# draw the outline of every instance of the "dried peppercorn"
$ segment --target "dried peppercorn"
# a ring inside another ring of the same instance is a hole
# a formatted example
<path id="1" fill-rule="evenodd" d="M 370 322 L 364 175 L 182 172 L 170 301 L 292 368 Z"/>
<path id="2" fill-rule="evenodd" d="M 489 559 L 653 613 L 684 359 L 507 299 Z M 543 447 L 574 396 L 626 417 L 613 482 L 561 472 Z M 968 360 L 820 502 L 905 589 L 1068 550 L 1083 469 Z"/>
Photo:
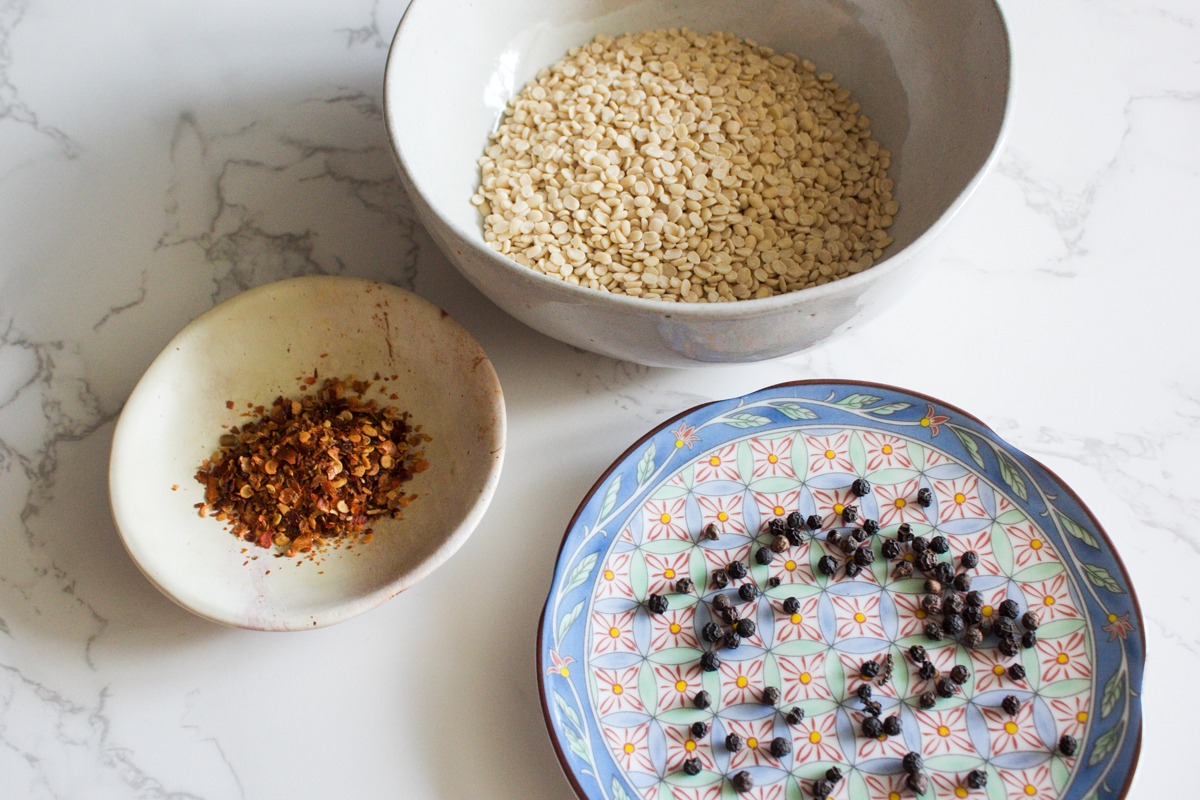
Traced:
<path id="1" fill-rule="evenodd" d="M 905 783 L 910 790 L 919 795 L 925 794 L 928 789 L 928 779 L 924 773 L 911 773 L 907 775 Z"/>
<path id="2" fill-rule="evenodd" d="M 819 572 L 824 575 L 830 577 L 835 575 L 839 566 L 839 562 L 832 556 L 827 555 L 820 558 L 817 565 Z"/>
<path id="3" fill-rule="evenodd" d="M 738 635 L 742 637 L 748 638 L 754 635 L 756 631 L 756 625 L 750 618 L 744 618 L 737 621 L 734 628 Z"/>
<path id="4" fill-rule="evenodd" d="M 963 553 L 960 557 L 960 565 L 965 569 L 973 569 L 977 568 L 979 561 L 979 557 L 977 551 L 969 550 Z"/>
<path id="5" fill-rule="evenodd" d="M 1005 637 L 998 640 L 997 644 L 997 648 L 1005 657 L 1014 657 L 1018 655 L 1020 651 L 1019 643 L 1014 639 Z"/>
<path id="6" fill-rule="evenodd" d="M 1020 613 L 1018 603 L 1014 600 L 1010 598 L 1001 602 L 998 607 L 998 611 L 1001 616 L 1009 619 L 1014 620 L 1018 617 Z"/>
<path id="7" fill-rule="evenodd" d="M 911 774 L 919 773 L 923 768 L 923 759 L 919 752 L 913 751 L 909 751 L 902 759 L 901 765 L 904 772 Z"/>
<path id="8" fill-rule="evenodd" d="M 939 562 L 934 567 L 933 572 L 935 577 L 944 585 L 950 585 L 953 581 L 955 576 L 953 568 L 948 562 Z"/>
<path id="9" fill-rule="evenodd" d="M 983 770 L 977 769 L 970 771 L 966 777 L 967 786 L 971 789 L 976 790 L 985 788 L 988 780 L 987 773 Z"/>
<path id="10" fill-rule="evenodd" d="M 761 695 L 761 700 L 763 704 L 772 707 L 778 706 L 781 696 L 780 691 L 777 687 L 771 686 L 765 687 Z"/>
<path id="11" fill-rule="evenodd" d="M 1026 611 L 1021 617 L 1021 625 L 1027 630 L 1032 631 L 1037 629 L 1040 624 L 1040 619 L 1036 612 L 1032 611 Z"/>
<path id="12" fill-rule="evenodd" d="M 1073 756 L 1077 752 L 1078 743 L 1075 738 L 1068 734 L 1064 734 L 1060 739 L 1058 745 L 1058 749 L 1064 756 L 1069 757 Z"/>
<path id="13" fill-rule="evenodd" d="M 725 570 L 731 579 L 736 580 L 740 580 L 746 577 L 747 573 L 747 569 L 744 563 L 738 560 L 734 560 L 727 565 Z"/>
<path id="14" fill-rule="evenodd" d="M 786 527 L 792 530 L 800 530 L 803 526 L 803 522 L 802 515 L 797 511 L 791 511 L 786 518 Z"/>
<path id="15" fill-rule="evenodd" d="M 907 560 L 901 560 L 897 565 L 893 573 L 894 578 L 898 580 L 903 580 L 912 577 L 914 567 L 912 562 Z"/>
<path id="16" fill-rule="evenodd" d="M 937 667 L 930 660 L 924 660 L 920 665 L 918 669 L 918 676 L 923 680 L 931 680 L 939 674 Z"/>
<path id="17" fill-rule="evenodd" d="M 831 547 L 840 547 L 843 539 L 841 532 L 834 530 L 830 530 L 825 537 L 825 542 Z"/>
<path id="18" fill-rule="evenodd" d="M 907 651 L 908 656 L 915 664 L 923 664 L 927 659 L 927 652 L 925 648 L 918 644 L 913 644 Z"/>
<path id="19" fill-rule="evenodd" d="M 875 554 L 872 548 L 868 546 L 858 548 L 854 555 L 855 564 L 862 568 L 867 567 L 875 561 Z"/>
<path id="20" fill-rule="evenodd" d="M 934 692 L 930 691 L 926 691 L 920 695 L 918 702 L 921 708 L 925 710 L 932 709 L 936 704 L 936 696 Z"/>
<path id="21" fill-rule="evenodd" d="M 965 625 L 961 616 L 948 613 L 946 613 L 942 621 L 943 634 L 950 637 L 956 638 L 962 634 L 965 629 Z"/>
<path id="22" fill-rule="evenodd" d="M 812 783 L 812 793 L 815 800 L 825 800 L 833 792 L 834 788 L 833 784 L 826 779 L 818 779 Z"/>
<path id="23" fill-rule="evenodd" d="M 721 660 L 715 651 L 707 651 L 700 657 L 700 663 L 701 669 L 708 672 L 712 672 L 718 670 L 721 664 Z"/>
<path id="24" fill-rule="evenodd" d="M 677 593 L 687 594 L 694 591 L 694 581 L 690 578 L 685 577 L 679 579 L 675 584 L 675 589 Z"/>
<path id="25" fill-rule="evenodd" d="M 928 488 L 920 488 L 917 494 L 917 502 L 921 507 L 926 508 L 932 505 L 933 497 L 932 491 Z"/>
<path id="26" fill-rule="evenodd" d="M 878 521 L 871 519 L 864 519 L 861 523 L 861 529 L 868 537 L 877 534 L 880 528 Z"/>
<path id="27" fill-rule="evenodd" d="M 760 596 L 760 591 L 756 585 L 752 583 L 746 583 L 739 587 L 738 592 L 739 595 L 744 601 L 749 602 L 754 600 Z"/>
<path id="28" fill-rule="evenodd" d="M 682 763 L 683 770 L 687 775 L 692 776 L 698 775 L 701 771 L 702 767 L 700 759 L 697 757 L 686 759 Z"/>
<path id="29" fill-rule="evenodd" d="M 707 539 L 712 540 L 717 540 L 720 538 L 720 534 L 715 524 L 714 523 L 710 523 L 702 529 L 702 536 Z"/>
<path id="30" fill-rule="evenodd" d="M 1001 707 L 1005 712 L 1011 716 L 1015 716 L 1020 712 L 1021 706 L 1021 702 L 1015 695 L 1007 695 L 1002 699 Z"/>
<path id="31" fill-rule="evenodd" d="M 962 612 L 962 617 L 965 624 L 974 626 L 979 624 L 983 618 L 982 611 L 980 608 L 971 606 L 966 608 Z"/>
<path id="32" fill-rule="evenodd" d="M 879 674 L 880 665 L 874 660 L 863 661 L 860 668 L 860 675 L 865 680 L 872 680 Z"/>
<path id="33" fill-rule="evenodd" d="M 791 726 L 795 726 L 799 724 L 803 721 L 805 714 L 804 709 L 797 707 L 793 707 L 787 711 L 784 717 L 786 722 Z"/>
<path id="34" fill-rule="evenodd" d="M 781 585 L 782 581 L 778 576 L 773 576 L 767 579 L 767 588 L 775 588 Z"/>
<path id="35" fill-rule="evenodd" d="M 833 784 L 838 783 L 843 777 L 842 771 L 836 766 L 831 766 L 825 773 L 826 780 Z"/>
<path id="36" fill-rule="evenodd" d="M 861 683 L 856 690 L 856 695 L 859 700 L 864 702 L 871 699 L 872 695 L 872 689 L 870 684 L 866 683 Z"/>
<path id="37" fill-rule="evenodd" d="M 998 637 L 1005 638 L 1015 638 L 1017 634 L 1017 627 L 1013 620 L 1006 617 L 1001 617 L 993 621 L 993 628 L 994 632 Z"/>
<path id="38" fill-rule="evenodd" d="M 869 535 L 865 529 L 861 528 L 857 528 L 850 533 L 850 538 L 857 544 L 863 544 L 869 539 Z"/>
<path id="39" fill-rule="evenodd" d="M 786 535 L 778 535 L 772 538 L 770 546 L 771 551 L 776 554 L 781 554 L 787 551 L 792 544 Z"/>
<path id="40" fill-rule="evenodd" d="M 872 716 L 868 716 L 863 719 L 861 726 L 862 735 L 867 738 L 876 739 L 883 735 L 883 723 L 878 717 Z"/>
<path id="41" fill-rule="evenodd" d="M 944 598 L 943 605 L 944 613 L 953 614 L 961 614 L 965 607 L 965 603 L 961 596 L 954 594 L 949 594 Z"/>
<path id="42" fill-rule="evenodd" d="M 903 729 L 901 717 L 897 715 L 890 715 L 884 720 L 883 725 L 884 733 L 889 736 L 896 736 L 901 734 Z"/>
<path id="43" fill-rule="evenodd" d="M 800 601 L 795 597 L 788 597 L 783 601 L 782 608 L 785 613 L 789 615 L 799 613 L 800 609 Z"/>
<path id="44" fill-rule="evenodd" d="M 724 635 L 721 627 L 714 622 L 709 622 L 704 625 L 701 631 L 701 635 L 704 640 L 710 643 L 714 643 L 720 640 Z"/>
<path id="45" fill-rule="evenodd" d="M 955 576 L 952 584 L 954 589 L 959 592 L 966 592 L 970 590 L 972 583 L 970 575 L 964 572 L 956 575 Z"/>
<path id="46" fill-rule="evenodd" d="M 741 750 L 745 743 L 743 737 L 736 733 L 730 732 L 726 737 L 724 742 L 726 750 L 730 752 L 737 752 Z"/>
<path id="47" fill-rule="evenodd" d="M 852 557 L 854 553 L 860 544 L 853 535 L 848 535 L 843 537 L 839 542 L 839 546 L 843 553 Z"/>
<path id="48" fill-rule="evenodd" d="M 873 717 L 879 717 L 882 711 L 882 706 L 879 701 L 869 700 L 863 702 L 863 709 L 866 714 Z"/>
<path id="49" fill-rule="evenodd" d="M 713 597 L 711 602 L 714 609 L 721 611 L 731 608 L 733 605 L 731 598 L 727 594 L 719 593 Z"/>
<path id="50" fill-rule="evenodd" d="M 969 681 L 970 675 L 970 671 L 965 665 L 955 665 L 950 671 L 949 676 L 956 684 L 963 685 Z"/>
<path id="51" fill-rule="evenodd" d="M 812 515 L 808 516 L 805 522 L 806 527 L 813 532 L 819 531 L 822 526 L 822 520 L 820 516 L 813 513 Z"/>
<path id="52" fill-rule="evenodd" d="M 861 574 L 862 569 L 854 560 L 848 560 L 845 565 L 845 573 L 847 578 L 854 578 Z"/>
<path id="53" fill-rule="evenodd" d="M 771 741 L 769 750 L 772 756 L 776 758 L 781 758 L 792 752 L 792 744 L 787 738 L 781 737 L 776 737 Z"/>
<path id="54" fill-rule="evenodd" d="M 725 648 L 730 650 L 737 649 L 741 643 L 741 637 L 736 632 L 731 630 L 725 633 L 723 637 L 722 642 Z"/>
<path id="55" fill-rule="evenodd" d="M 924 572 L 928 573 L 933 571 L 937 564 L 936 556 L 930 551 L 926 550 L 918 555 L 916 559 L 916 565 Z"/>
<path id="56" fill-rule="evenodd" d="M 711 581 L 713 586 L 717 589 L 723 589 L 728 586 L 730 581 L 729 576 L 725 570 L 718 569 L 713 571 L 711 575 Z"/>
<path id="57" fill-rule="evenodd" d="M 919 555 L 927 551 L 928 549 L 928 540 L 918 536 L 911 539 L 910 544 L 910 549 L 914 554 Z"/>
<path id="58" fill-rule="evenodd" d="M 696 721 L 690 725 L 690 732 L 694 737 L 699 738 L 706 736 L 709 731 L 709 724 L 703 721 Z"/>
<path id="59" fill-rule="evenodd" d="M 764 547 L 758 550 L 755 555 L 755 559 L 758 564 L 764 566 L 768 565 L 774 561 L 775 557 L 775 552 L 769 548 Z"/>
<path id="60" fill-rule="evenodd" d="M 871 493 L 871 485 L 869 481 L 861 477 L 854 480 L 851 485 L 851 490 L 855 496 L 862 497 Z"/>
<path id="61" fill-rule="evenodd" d="M 943 589 L 941 582 L 934 578 L 927 578 L 924 584 L 924 589 L 926 593 L 939 595 L 942 593 Z"/>
<path id="62" fill-rule="evenodd" d="M 899 544 L 893 539 L 888 539 L 883 542 L 881 549 L 881 552 L 885 559 L 890 560 L 900 557 L 901 552 Z"/>
<path id="63" fill-rule="evenodd" d="M 961 643 L 966 647 L 970 649 L 978 648 L 982 643 L 983 639 L 983 635 L 978 627 L 972 627 L 965 631 L 960 639 Z M 978 609 L 972 609 L 970 610 L 978 611 Z"/>
<path id="64" fill-rule="evenodd" d="M 941 615 L 943 606 L 942 599 L 938 594 L 930 594 L 921 598 L 921 608 L 926 614 L 935 615 Z"/>
<path id="65" fill-rule="evenodd" d="M 728 625 L 732 625 L 736 623 L 739 618 L 737 607 L 731 607 L 717 611 L 718 618 Z"/>
<path id="66" fill-rule="evenodd" d="M 1030 649 L 1036 646 L 1038 639 L 1036 632 L 1032 630 L 1028 630 L 1023 633 L 1020 642 L 1023 649 Z"/>
<path id="67" fill-rule="evenodd" d="M 924 627 L 924 633 L 927 638 L 932 641 L 941 641 L 944 636 L 942 626 L 935 622 L 927 622 Z"/>
<path id="68" fill-rule="evenodd" d="M 948 552 L 950 548 L 949 543 L 945 536 L 937 535 L 930 540 L 929 549 L 935 553 L 940 555 Z"/>
<path id="69" fill-rule="evenodd" d="M 847 524 L 852 524 L 858 517 L 858 507 L 854 505 L 844 505 L 841 515 L 843 520 Z"/>
<path id="70" fill-rule="evenodd" d="M 664 614 L 668 609 L 668 599 L 664 596 L 655 594 L 651 594 L 647 601 L 647 607 L 652 613 L 659 614 Z"/>
<path id="71" fill-rule="evenodd" d="M 1024 681 L 1026 677 L 1026 671 L 1024 666 L 1018 663 L 1009 666 L 1007 670 L 1008 676 L 1011 680 L 1018 682 Z"/>
<path id="72" fill-rule="evenodd" d="M 708 691 L 701 690 L 693 696 L 693 705 L 697 708 L 702 710 L 710 707 L 711 703 L 711 696 Z"/>
<path id="73" fill-rule="evenodd" d="M 984 597 L 981 591 L 971 591 L 966 594 L 965 599 L 967 606 L 981 608 L 984 603 Z"/>
<path id="74" fill-rule="evenodd" d="M 938 680 L 936 684 L 936 692 L 940 697 L 947 698 L 953 697 L 957 694 L 958 690 L 957 684 L 953 680 L 948 677 L 943 677 Z"/>
<path id="75" fill-rule="evenodd" d="M 987 636 L 993 634 L 993 626 L 994 626 L 992 617 L 985 615 L 979 624 L 978 628 L 983 636 Z"/>
<path id="76" fill-rule="evenodd" d="M 786 529 L 786 522 L 782 519 L 778 517 L 774 517 L 768 521 L 767 526 L 769 532 L 774 535 L 782 535 Z"/>
<path id="77" fill-rule="evenodd" d="M 752 776 L 747 771 L 743 770 L 735 774 L 731 779 L 731 783 L 736 792 L 743 793 L 750 791 L 754 787 L 754 782 Z"/>
<path id="78" fill-rule="evenodd" d="M 901 543 L 910 542 L 913 538 L 913 532 L 911 526 L 907 523 L 902 523 L 898 528 L 896 534 L 896 540 Z"/>
<path id="79" fill-rule="evenodd" d="M 785 533 L 784 536 L 789 545 L 794 546 L 799 546 L 802 542 L 801 532 L 798 530 L 789 528 Z"/>

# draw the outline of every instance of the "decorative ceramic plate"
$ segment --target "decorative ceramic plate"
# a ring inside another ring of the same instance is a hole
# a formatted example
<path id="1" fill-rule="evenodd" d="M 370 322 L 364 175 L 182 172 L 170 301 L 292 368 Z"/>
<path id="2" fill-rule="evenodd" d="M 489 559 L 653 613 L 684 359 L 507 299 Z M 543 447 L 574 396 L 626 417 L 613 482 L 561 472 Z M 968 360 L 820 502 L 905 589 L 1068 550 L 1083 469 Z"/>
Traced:
<path id="1" fill-rule="evenodd" d="M 566 533 L 539 633 L 539 673 L 545 717 L 563 767 L 580 797 L 590 800 L 711 800 L 739 797 L 791 800 L 812 797 L 812 782 L 837 765 L 844 774 L 830 796 L 852 800 L 909 798 L 900 759 L 910 750 L 923 753 L 929 798 L 1088 800 L 1124 797 L 1138 758 L 1141 728 L 1140 692 L 1145 645 L 1140 612 L 1126 572 L 1106 535 L 1075 494 L 1043 466 L 1009 446 L 975 418 L 942 403 L 903 390 L 867 384 L 814 382 L 783 385 L 691 410 L 651 431 L 609 469 L 583 501 Z M 970 650 L 951 637 L 937 643 L 925 638 L 924 578 L 899 579 L 880 548 L 905 522 L 920 537 L 945 536 L 953 564 L 969 549 L 980 556 L 972 588 L 983 593 L 983 614 L 994 618 L 1006 598 L 1041 617 L 1036 643 L 1009 659 L 988 643 Z M 766 524 L 793 511 L 822 517 L 823 527 L 842 526 L 841 508 L 850 503 L 879 524 L 874 562 L 851 579 L 842 567 L 827 578 L 816 565 L 834 547 L 809 535 L 763 566 L 752 556 L 772 539 Z M 750 565 L 749 578 L 763 593 L 738 607 L 758 628 L 735 649 L 719 648 L 720 668 L 702 671 L 703 625 L 713 620 L 711 574 L 735 559 Z M 895 665 L 893 680 L 873 688 L 885 716 L 899 715 L 903 729 L 897 736 L 862 737 L 861 663 L 891 654 Z M 911 644 L 923 644 L 941 675 L 961 664 L 971 675 L 957 694 L 924 711 L 916 699 L 935 683 L 922 680 L 904 653 Z M 730 779 L 743 770 L 753 779 L 754 789 L 738 795 Z M 765 687 L 777 687 L 783 697 L 777 709 L 759 700 Z M 665 613 L 651 614 L 646 603 L 651 594 L 669 599 Z M 733 754 L 723 745 L 728 732 L 740 733 L 746 745 Z M 985 789 L 970 789 L 966 776 L 977 769 L 988 776 Z M 850 487 L 857 477 L 870 481 L 872 493 L 858 499 Z M 779 736 L 791 743 L 790 752 L 776 758 L 769 746 Z M 1073 757 L 1057 748 L 1064 734 L 1079 741 Z M 675 591 L 680 577 L 692 578 L 700 595 Z M 783 714 L 795 706 L 806 712 L 802 722 L 789 726 Z M 703 689 L 713 698 L 709 709 L 697 709 L 692 699 Z M 1022 701 L 1016 716 L 1000 708 L 1008 694 Z M 723 532 L 717 541 L 699 535 L 710 522 Z M 1027 674 L 1015 681 L 1005 668 L 1019 661 Z M 710 725 L 699 737 L 689 726 L 699 720 Z M 932 495 L 927 507 L 916 500 L 922 489 Z"/>

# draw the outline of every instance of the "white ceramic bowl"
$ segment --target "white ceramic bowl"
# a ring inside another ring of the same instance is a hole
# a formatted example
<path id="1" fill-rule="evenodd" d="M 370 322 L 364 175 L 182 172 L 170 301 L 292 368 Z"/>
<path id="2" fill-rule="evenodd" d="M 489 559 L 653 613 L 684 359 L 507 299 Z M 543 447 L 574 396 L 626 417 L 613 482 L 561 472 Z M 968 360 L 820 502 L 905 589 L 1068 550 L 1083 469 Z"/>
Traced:
<path id="1" fill-rule="evenodd" d="M 902 294 L 921 255 L 972 192 L 998 151 L 1011 94 L 1009 38 L 995 0 L 566 0 L 412 0 L 396 34 L 385 74 L 385 117 L 402 179 L 431 235 L 468 280 L 509 313 L 539 331 L 588 350 L 657 367 L 767 359 L 819 345 L 893 303 Z M 772 298 L 725 304 L 676 304 L 601 293 L 551 279 L 498 255 L 484 245 L 479 214 L 469 201 L 479 182 L 477 162 L 508 101 L 537 72 L 596 35 L 675 27 L 730 32 L 810 59 L 850 90 L 872 122 L 873 136 L 894 154 L 889 172 L 901 209 L 888 233 L 895 239 L 877 266 L 841 281 Z"/>
<path id="2" fill-rule="evenodd" d="M 309 629 L 339 622 L 378 605 L 425 577 L 463 544 L 487 509 L 501 471 L 506 426 L 503 396 L 491 363 L 472 337 L 443 311 L 418 296 L 389 285 L 352 278 L 309 277 L 283 281 L 249 290 L 208 311 L 184 328 L 154 361 L 129 397 L 116 427 L 110 464 L 110 495 L 115 521 L 131 557 L 151 582 L 181 606 L 211 620 L 239 627 L 267 630 Z M 200 518 L 194 504 L 204 500 L 204 487 L 193 478 L 202 461 L 216 449 L 223 427 L 246 423 L 247 402 L 268 407 L 277 396 L 297 397 L 297 378 L 317 370 L 320 376 L 371 379 L 378 371 L 389 386 L 386 396 L 371 389 L 367 395 L 411 413 L 411 420 L 434 438 L 425 446 L 430 469 L 415 476 L 407 491 L 420 495 L 398 520 L 387 519 L 375 524 L 373 542 L 328 550 L 320 564 L 294 560 L 237 539 L 212 517 Z"/>

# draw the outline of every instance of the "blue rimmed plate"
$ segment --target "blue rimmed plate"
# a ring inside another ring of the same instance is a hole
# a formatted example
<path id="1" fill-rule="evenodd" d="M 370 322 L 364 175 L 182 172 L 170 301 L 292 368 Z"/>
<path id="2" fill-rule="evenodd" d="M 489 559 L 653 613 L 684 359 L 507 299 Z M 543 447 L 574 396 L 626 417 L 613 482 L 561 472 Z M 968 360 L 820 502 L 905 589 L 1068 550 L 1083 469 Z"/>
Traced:
<path id="1" fill-rule="evenodd" d="M 831 796 L 853 800 L 911 795 L 899 761 L 909 750 L 923 753 L 929 788 L 924 797 L 1119 798 L 1128 788 L 1141 744 L 1140 693 L 1145 647 L 1142 619 L 1129 579 L 1107 536 L 1077 496 L 1046 468 L 1008 445 L 976 419 L 944 403 L 892 387 L 846 382 L 800 382 L 694 408 L 662 424 L 630 448 L 598 481 L 578 509 L 566 533 L 539 631 L 539 676 L 545 717 L 560 760 L 578 795 L 589 800 L 692 800 L 740 797 L 795 799 L 811 796 L 811 782 L 836 765 L 845 775 Z M 994 617 L 1006 598 L 1039 615 L 1037 642 L 1008 659 L 992 646 L 969 649 L 951 638 L 933 644 L 924 636 L 923 579 L 898 577 L 880 547 L 905 522 L 919 535 L 946 537 L 954 563 L 968 549 L 980 556 L 971 587 L 983 593 L 983 615 Z M 764 566 L 753 557 L 769 541 L 768 522 L 796 511 L 838 527 L 846 504 L 879 523 L 874 562 L 852 578 L 843 567 L 827 578 L 816 566 L 830 545 L 808 535 Z M 704 672 L 698 661 L 709 646 L 699 632 L 714 617 L 710 574 L 735 559 L 751 566 L 744 583 L 755 583 L 762 595 L 739 605 L 739 614 L 754 621 L 756 630 L 735 649 L 719 648 L 720 668 Z M 896 665 L 892 681 L 873 687 L 885 715 L 902 718 L 899 736 L 861 737 L 860 665 L 889 655 Z M 903 652 L 918 642 L 941 673 L 965 665 L 971 676 L 958 695 L 923 710 L 915 699 L 934 685 L 921 679 Z M 753 790 L 737 796 L 730 778 L 741 771 L 753 778 Z M 978 769 L 988 774 L 987 789 L 970 789 L 965 776 Z M 646 601 L 653 594 L 668 598 L 666 613 L 650 614 Z M 740 734 L 747 745 L 732 754 L 723 744 L 728 733 Z M 781 691 L 778 709 L 760 702 L 766 686 Z M 870 481 L 871 494 L 858 498 L 850 487 L 858 477 Z M 1008 694 L 1023 701 L 1016 716 L 1000 708 Z M 1079 741 L 1071 757 L 1057 747 L 1064 734 Z M 803 722 L 789 726 L 782 711 L 804 710 Z M 690 577 L 701 590 L 681 594 L 675 584 Z M 791 752 L 773 756 L 770 742 L 783 738 Z M 714 541 L 699 535 L 710 522 L 723 533 Z M 1014 681 L 1007 668 L 1019 661 L 1027 675 Z M 702 690 L 713 702 L 703 710 L 693 700 Z M 690 726 L 699 720 L 709 728 L 700 736 Z"/>

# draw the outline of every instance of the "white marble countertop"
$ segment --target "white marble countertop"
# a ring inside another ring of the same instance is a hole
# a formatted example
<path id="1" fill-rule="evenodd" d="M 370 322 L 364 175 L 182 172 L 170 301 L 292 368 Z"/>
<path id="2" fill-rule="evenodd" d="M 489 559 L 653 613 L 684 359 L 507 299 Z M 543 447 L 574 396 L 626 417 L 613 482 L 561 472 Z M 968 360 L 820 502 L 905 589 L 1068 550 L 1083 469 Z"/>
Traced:
<path id="1" fill-rule="evenodd" d="M 577 503 L 610 461 L 656 422 L 695 404 L 798 378 L 847 378 L 894 384 L 932 395 L 971 412 L 1068 481 L 1107 528 L 1139 589 L 1148 640 L 1143 750 L 1135 797 L 1176 797 L 1180 757 L 1193 748 L 1200 701 L 1186 685 L 1200 670 L 1199 530 L 1200 341 L 1195 322 L 1200 275 L 1189 239 L 1200 209 L 1200 8 L 1191 0 L 1005 1 L 1015 47 L 1017 93 L 1009 140 L 997 168 L 951 228 L 942 259 L 925 273 L 910 302 L 822 350 L 766 364 L 687 371 L 651 370 L 577 351 L 514 323 L 469 286 L 432 246 L 399 188 L 379 114 L 383 64 L 405 0 L 349 0 L 341 3 L 0 0 L 0 668 L 0 796 L 7 798 L 571 798 L 542 723 L 534 659 L 536 629 L 560 537 Z M 106 473 L 114 421 L 140 374 L 175 331 L 215 303 L 263 282 L 315 272 L 367 276 L 409 287 L 447 310 L 477 337 L 495 364 L 509 404 L 509 450 L 500 488 L 481 527 L 458 554 L 421 585 L 372 612 L 331 628 L 294 635 L 229 630 L 191 616 L 158 593 L 133 566 L 109 517 Z M 938 305 L 937 323 L 913 310 Z M 468 581 L 479 594 L 455 594 Z"/>

